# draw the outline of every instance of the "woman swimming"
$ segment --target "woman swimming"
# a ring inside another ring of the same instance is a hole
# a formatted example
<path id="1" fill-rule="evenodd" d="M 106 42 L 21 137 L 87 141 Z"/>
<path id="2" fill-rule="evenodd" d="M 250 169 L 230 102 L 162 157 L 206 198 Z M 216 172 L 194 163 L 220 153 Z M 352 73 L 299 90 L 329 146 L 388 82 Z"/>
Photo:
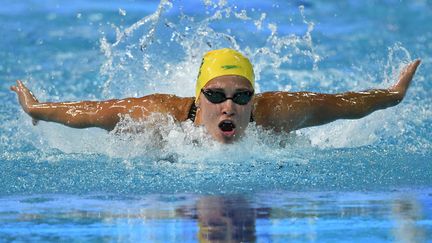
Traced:
<path id="1" fill-rule="evenodd" d="M 195 97 L 182 97 L 166 94 L 153 94 L 137 98 L 114 99 L 103 101 L 58 102 L 39 102 L 31 92 L 22 82 L 18 80 L 16 86 L 11 86 L 11 90 L 16 92 L 23 110 L 32 117 L 34 125 L 39 120 L 55 122 L 76 128 L 98 127 L 108 130 L 113 130 L 118 122 L 125 116 L 129 116 L 135 120 L 145 119 L 153 113 L 159 113 L 172 116 L 176 121 L 181 122 L 191 119 L 197 125 L 202 125 L 214 139 L 222 143 L 230 143 L 242 137 L 250 120 L 267 129 L 290 132 L 301 128 L 325 124 L 340 119 L 356 119 L 361 118 L 377 110 L 386 108 L 396 105 L 401 102 L 420 63 L 419 59 L 407 65 L 401 73 L 397 82 L 392 86 L 386 89 L 374 89 L 358 92 L 349 92 L 337 94 L 327 94 L 307 92 L 284 92 L 278 91 L 255 94 L 253 68 L 249 60 L 240 53 L 234 50 L 226 48 L 208 52 L 204 55 L 197 79 Z"/>

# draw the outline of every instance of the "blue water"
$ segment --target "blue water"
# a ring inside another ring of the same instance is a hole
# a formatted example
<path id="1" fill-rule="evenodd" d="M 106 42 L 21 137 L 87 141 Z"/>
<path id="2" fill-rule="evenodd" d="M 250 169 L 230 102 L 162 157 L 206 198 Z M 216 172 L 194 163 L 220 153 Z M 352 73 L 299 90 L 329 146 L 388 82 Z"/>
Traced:
<path id="1" fill-rule="evenodd" d="M 68 240 L 123 241 L 198 241 L 217 233 L 221 240 L 232 239 L 263 242 L 310 241 L 431 241 L 432 229 L 431 201 L 432 185 L 432 84 L 427 73 L 431 73 L 432 5 L 430 1 L 217 1 L 145 1 L 21 1 L 3 0 L 0 9 L 0 78 L 1 82 L 0 141 L 0 241 L 64 241 Z M 88 100 L 140 96 L 156 92 L 171 93 L 181 96 L 193 96 L 194 83 L 202 54 L 212 48 L 235 47 L 250 57 L 256 71 L 258 90 L 310 91 L 331 93 L 387 87 L 393 83 L 402 67 L 418 57 L 423 61 L 404 100 L 400 105 L 374 113 L 360 120 L 344 120 L 287 134 L 268 133 L 251 124 L 245 139 L 236 144 L 227 146 L 214 143 L 206 138 L 203 130 L 188 123 L 177 124 L 166 118 L 158 125 L 125 122 L 119 125 L 115 134 L 98 129 L 74 129 L 43 121 L 34 127 L 28 116 L 22 112 L 13 93 L 9 89 L 16 79 L 22 79 L 41 101 Z M 122 131 L 137 125 L 147 128 L 144 134 L 132 135 Z"/>

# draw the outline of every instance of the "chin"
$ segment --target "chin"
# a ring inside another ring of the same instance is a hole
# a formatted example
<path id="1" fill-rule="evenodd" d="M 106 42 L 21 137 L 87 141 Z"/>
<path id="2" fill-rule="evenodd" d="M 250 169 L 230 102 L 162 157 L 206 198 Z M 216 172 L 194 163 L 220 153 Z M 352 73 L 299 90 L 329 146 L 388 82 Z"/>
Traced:
<path id="1" fill-rule="evenodd" d="M 232 137 L 230 138 L 223 138 L 218 141 L 222 143 L 225 144 L 230 144 L 236 141 L 236 139 Z"/>
<path id="2" fill-rule="evenodd" d="M 223 144 L 229 144 L 234 142 L 234 137 L 228 137 L 224 136 L 221 134 L 211 134 L 212 138 L 216 141 Z"/>
<path id="3" fill-rule="evenodd" d="M 237 134 L 233 135 L 235 136 L 224 136 L 222 135 L 217 137 L 216 140 L 221 143 L 225 144 L 229 144 L 233 143 L 237 141 L 242 137 Z"/>

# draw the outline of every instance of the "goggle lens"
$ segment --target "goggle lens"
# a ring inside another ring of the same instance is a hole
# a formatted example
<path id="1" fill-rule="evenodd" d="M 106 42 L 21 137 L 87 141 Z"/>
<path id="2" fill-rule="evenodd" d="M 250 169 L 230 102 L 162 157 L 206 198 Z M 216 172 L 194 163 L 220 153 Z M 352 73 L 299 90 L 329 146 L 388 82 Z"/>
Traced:
<path id="1" fill-rule="evenodd" d="M 235 103 L 239 105 L 245 105 L 251 100 L 254 93 L 251 91 L 241 91 L 234 94 L 232 98 L 227 98 L 224 92 L 208 89 L 206 90 L 202 89 L 201 91 L 210 102 L 216 104 L 222 103 L 228 99 L 230 99 Z"/>

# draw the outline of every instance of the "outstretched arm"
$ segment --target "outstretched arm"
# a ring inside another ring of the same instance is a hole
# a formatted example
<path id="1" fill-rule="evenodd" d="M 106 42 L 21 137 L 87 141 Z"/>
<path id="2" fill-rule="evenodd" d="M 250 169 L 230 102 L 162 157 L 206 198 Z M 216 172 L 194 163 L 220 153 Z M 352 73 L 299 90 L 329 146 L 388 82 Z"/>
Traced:
<path id="1" fill-rule="evenodd" d="M 170 95 L 157 94 L 136 98 L 117 99 L 102 101 L 59 102 L 52 102 L 40 103 L 26 86 L 22 82 L 18 80 L 16 85 L 10 88 L 17 93 L 19 102 L 26 113 L 32 117 L 34 121 L 41 120 L 59 123 L 76 128 L 99 127 L 108 130 L 112 130 L 120 120 L 122 115 L 127 115 L 136 120 L 142 119 L 156 112 L 171 115 L 178 120 L 187 119 L 182 116 L 187 116 L 187 110 L 190 106 L 192 100 L 187 98 L 181 98 Z"/>
<path id="2" fill-rule="evenodd" d="M 268 92 L 256 97 L 255 106 L 255 118 L 258 124 L 277 130 L 290 131 L 306 127 L 320 125 L 328 123 L 338 119 L 356 119 L 361 118 L 377 110 L 387 108 L 398 104 L 404 97 L 419 64 L 421 60 L 416 60 L 405 67 L 396 83 L 388 89 L 373 89 L 360 92 L 348 92 L 340 94 L 325 94 L 306 92 L 298 92 L 294 93 L 282 92 Z"/>

